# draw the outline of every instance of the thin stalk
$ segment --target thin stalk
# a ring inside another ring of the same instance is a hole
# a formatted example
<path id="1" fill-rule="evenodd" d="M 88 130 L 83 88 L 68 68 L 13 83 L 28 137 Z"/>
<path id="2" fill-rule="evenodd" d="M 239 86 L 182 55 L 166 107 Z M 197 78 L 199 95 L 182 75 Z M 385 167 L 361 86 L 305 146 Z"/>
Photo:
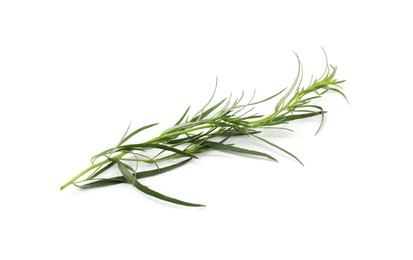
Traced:
<path id="1" fill-rule="evenodd" d="M 61 184 L 60 190 L 62 190 L 68 186 L 76 182 L 76 180 L 77 180 L 84 175 L 94 169 L 102 166 L 108 163 L 112 160 L 118 160 L 127 153 L 125 152 L 111 158 L 105 159 L 106 160 L 93 164 L 92 164 L 87 168 L 82 171 L 78 174 L 62 185 Z"/>

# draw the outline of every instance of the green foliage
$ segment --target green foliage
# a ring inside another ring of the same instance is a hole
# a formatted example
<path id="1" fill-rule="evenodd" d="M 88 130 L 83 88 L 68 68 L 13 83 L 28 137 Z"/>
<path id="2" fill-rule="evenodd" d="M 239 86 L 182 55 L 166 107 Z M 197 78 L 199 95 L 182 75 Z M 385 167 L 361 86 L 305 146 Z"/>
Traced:
<path id="1" fill-rule="evenodd" d="M 90 166 L 60 187 L 63 189 L 72 184 L 81 188 L 92 188 L 124 183 L 131 184 L 143 193 L 161 200 L 181 205 L 197 207 L 204 205 L 186 202 L 159 193 L 141 184 L 138 179 L 153 176 L 164 173 L 182 166 L 193 159 L 198 159 L 197 155 L 212 150 L 265 158 L 277 161 L 273 156 L 259 151 L 238 147 L 227 141 L 236 136 L 248 136 L 253 137 L 271 146 L 302 163 L 294 154 L 260 136 L 262 129 L 281 130 L 291 130 L 282 126 L 292 121 L 317 116 L 321 116 L 319 131 L 324 120 L 325 110 L 313 102 L 329 92 L 337 92 L 347 100 L 340 85 L 345 81 L 335 79 L 337 68 L 330 65 L 326 61 L 326 69 L 322 76 L 311 81 L 307 87 L 302 87 L 303 75 L 302 65 L 297 55 L 298 63 L 298 72 L 292 86 L 284 89 L 265 99 L 258 101 L 254 101 L 255 92 L 249 102 L 243 103 L 244 93 L 232 102 L 230 97 L 211 105 L 216 92 L 217 86 L 208 102 L 196 113 L 189 117 L 190 107 L 180 116 L 175 125 L 162 132 L 159 136 L 142 143 L 127 143 L 133 137 L 142 131 L 158 124 L 151 124 L 137 129 L 128 134 L 129 128 L 115 147 L 106 150 L 92 157 Z M 277 97 L 281 97 L 275 104 L 273 112 L 267 115 L 255 114 L 251 112 L 257 105 L 271 101 Z M 99 175 L 116 165 L 121 175 L 115 177 L 101 178 Z M 139 164 L 145 164 L 154 168 L 149 170 L 140 170 Z M 82 180 L 78 180 L 87 173 L 91 174 Z M 166 164 L 160 168 L 158 164 Z"/>

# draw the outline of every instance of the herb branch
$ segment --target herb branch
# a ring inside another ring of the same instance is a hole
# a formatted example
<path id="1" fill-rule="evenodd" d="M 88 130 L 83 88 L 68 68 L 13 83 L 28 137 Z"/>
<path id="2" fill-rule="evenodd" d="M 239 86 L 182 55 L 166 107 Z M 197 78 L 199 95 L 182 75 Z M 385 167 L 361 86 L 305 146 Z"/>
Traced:
<path id="1" fill-rule="evenodd" d="M 330 66 L 326 57 L 326 67 L 322 76 L 311 80 L 307 87 L 302 87 L 303 75 L 303 67 L 297 54 L 298 71 L 295 79 L 291 87 L 286 88 L 271 96 L 262 100 L 254 101 L 255 94 L 244 104 L 244 93 L 232 102 L 231 97 L 223 99 L 212 105 L 217 89 L 217 80 L 213 94 L 206 104 L 197 112 L 189 117 L 189 106 L 173 126 L 163 131 L 160 135 L 142 143 L 127 143 L 131 138 L 143 131 L 156 125 L 152 124 L 144 126 L 129 133 L 129 126 L 126 132 L 116 146 L 101 152 L 91 158 L 91 165 L 61 186 L 61 190 L 72 184 L 78 187 L 86 189 L 124 183 L 131 184 L 143 193 L 168 202 L 186 206 L 198 207 L 204 205 L 182 201 L 157 192 L 140 183 L 139 179 L 153 176 L 167 172 L 180 167 L 194 159 L 198 159 L 199 154 L 212 150 L 255 156 L 277 161 L 273 156 L 266 153 L 236 146 L 227 142 L 234 136 L 250 136 L 290 156 L 302 164 L 300 160 L 292 153 L 260 136 L 261 130 L 267 128 L 277 130 L 281 129 L 293 131 L 289 128 L 281 127 L 292 121 L 317 116 L 321 117 L 320 126 L 316 133 L 318 133 L 323 123 L 326 111 L 320 105 L 315 105 L 314 101 L 320 98 L 328 92 L 337 92 L 347 100 L 340 84 L 345 81 L 335 79 L 337 67 Z M 278 97 L 279 99 L 272 113 L 264 115 L 252 112 L 257 105 L 271 101 Z M 118 167 L 120 175 L 115 177 L 102 178 L 101 174 L 113 167 Z M 139 164 L 152 166 L 151 170 L 139 170 Z M 154 150 L 158 152 L 153 155 Z"/>

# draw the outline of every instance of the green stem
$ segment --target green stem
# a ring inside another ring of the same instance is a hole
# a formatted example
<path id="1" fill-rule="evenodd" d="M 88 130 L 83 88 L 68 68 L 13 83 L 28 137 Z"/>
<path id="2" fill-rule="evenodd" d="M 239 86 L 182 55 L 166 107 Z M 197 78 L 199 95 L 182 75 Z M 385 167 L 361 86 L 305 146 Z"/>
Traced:
<path id="1" fill-rule="evenodd" d="M 103 161 L 95 164 L 90 165 L 90 166 L 75 176 L 67 182 L 60 187 L 60 190 L 62 190 L 68 186 L 74 183 L 77 179 L 81 177 L 85 174 L 93 169 L 101 166 L 110 161 L 107 159 Z"/>
<path id="2" fill-rule="evenodd" d="M 101 162 L 94 164 L 91 165 L 87 168 L 75 176 L 60 187 L 60 190 L 62 190 L 68 186 L 74 183 L 74 182 L 85 174 L 94 169 L 100 167 L 105 164 L 109 162 L 113 159 L 117 160 L 118 159 L 119 159 L 127 153 L 124 153 L 126 152 L 122 153 L 109 159 L 109 158 Z"/>

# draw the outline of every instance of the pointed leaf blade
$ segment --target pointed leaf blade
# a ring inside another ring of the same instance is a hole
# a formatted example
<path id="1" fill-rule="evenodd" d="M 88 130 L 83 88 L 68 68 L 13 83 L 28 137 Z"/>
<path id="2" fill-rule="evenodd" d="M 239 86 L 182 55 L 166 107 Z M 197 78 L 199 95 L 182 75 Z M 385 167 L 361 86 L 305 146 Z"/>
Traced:
<path id="1" fill-rule="evenodd" d="M 244 154 L 257 156 L 264 157 L 268 158 L 274 161 L 279 162 L 273 157 L 265 153 L 253 150 L 237 147 L 235 146 L 222 143 L 215 142 L 209 141 L 205 141 L 203 144 L 208 147 L 218 150 L 223 151 L 232 152 Z"/>
<path id="2" fill-rule="evenodd" d="M 203 207 L 206 205 L 191 203 L 187 202 L 170 197 L 155 191 L 140 183 L 127 168 L 123 162 L 117 161 L 118 167 L 122 174 L 128 182 L 134 186 L 139 190 L 144 193 L 148 195 L 159 199 L 165 201 L 180 205 L 194 207 Z"/>

